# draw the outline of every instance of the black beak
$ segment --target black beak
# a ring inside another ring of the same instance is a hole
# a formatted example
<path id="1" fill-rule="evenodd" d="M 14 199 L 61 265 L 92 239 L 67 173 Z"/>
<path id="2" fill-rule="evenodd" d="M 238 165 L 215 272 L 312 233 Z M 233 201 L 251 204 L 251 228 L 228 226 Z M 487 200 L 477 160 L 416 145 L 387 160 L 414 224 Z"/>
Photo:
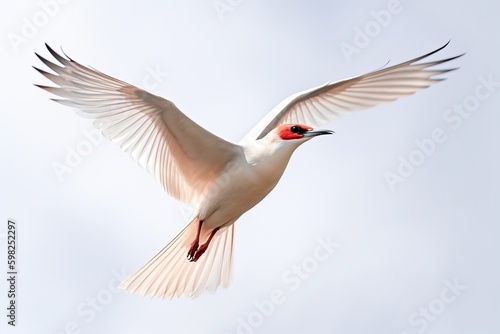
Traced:
<path id="1" fill-rule="evenodd" d="M 303 136 L 307 138 L 314 137 L 322 135 L 327 135 L 332 134 L 335 132 L 331 130 L 311 130 L 304 133 Z"/>

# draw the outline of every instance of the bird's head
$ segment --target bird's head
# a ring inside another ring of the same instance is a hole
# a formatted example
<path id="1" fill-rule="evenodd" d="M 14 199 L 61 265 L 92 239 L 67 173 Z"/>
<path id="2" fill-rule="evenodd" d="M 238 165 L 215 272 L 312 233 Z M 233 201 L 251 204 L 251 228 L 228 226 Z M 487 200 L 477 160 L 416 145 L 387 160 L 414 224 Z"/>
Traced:
<path id="1" fill-rule="evenodd" d="M 307 141 L 314 137 L 322 135 L 333 134 L 334 132 L 330 130 L 315 130 L 309 126 L 301 124 L 285 124 L 277 127 L 271 131 L 263 138 L 254 143 L 259 147 L 258 152 L 262 152 L 260 150 L 266 154 L 275 154 L 279 152 L 285 153 L 290 157 L 294 150 Z"/>
<path id="2" fill-rule="evenodd" d="M 306 125 L 300 124 L 285 124 L 276 128 L 275 131 L 280 140 L 287 141 L 293 141 L 298 143 L 302 143 L 312 138 L 317 136 L 331 134 L 335 132 L 328 130 L 315 130 L 311 127 Z"/>
<path id="3" fill-rule="evenodd" d="M 315 130 L 310 126 L 299 124 L 285 124 L 277 127 L 272 130 L 264 137 L 251 143 L 251 144 L 246 147 L 247 152 L 246 153 L 248 160 L 255 162 L 271 156 L 276 160 L 270 160 L 285 162 L 284 168 L 289 159 L 295 150 L 302 144 L 314 137 L 322 135 L 333 134 L 334 132 L 330 130 Z"/>

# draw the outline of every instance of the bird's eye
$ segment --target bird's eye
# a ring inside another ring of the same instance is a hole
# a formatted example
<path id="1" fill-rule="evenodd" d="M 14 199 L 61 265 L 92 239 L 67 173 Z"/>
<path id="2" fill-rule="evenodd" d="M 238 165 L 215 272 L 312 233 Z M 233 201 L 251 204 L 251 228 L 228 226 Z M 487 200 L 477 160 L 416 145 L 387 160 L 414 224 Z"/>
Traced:
<path id="1" fill-rule="evenodd" d="M 291 132 L 295 133 L 299 133 L 301 129 L 300 128 L 299 126 L 292 126 L 290 129 Z"/>

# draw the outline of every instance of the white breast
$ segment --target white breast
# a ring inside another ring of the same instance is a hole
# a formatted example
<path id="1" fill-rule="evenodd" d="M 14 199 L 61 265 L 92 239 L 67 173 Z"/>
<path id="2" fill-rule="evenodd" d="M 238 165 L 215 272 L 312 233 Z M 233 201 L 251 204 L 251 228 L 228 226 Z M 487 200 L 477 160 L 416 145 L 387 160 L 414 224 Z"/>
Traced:
<path id="1" fill-rule="evenodd" d="M 283 145 L 279 143 L 267 143 L 263 141 L 258 141 L 251 145 L 244 147 L 244 155 L 239 157 L 228 164 L 208 189 L 199 209 L 200 216 L 204 221 L 204 225 L 208 228 L 214 228 L 233 221 L 261 201 L 275 187 L 282 175 L 294 150 L 299 145 Z"/>

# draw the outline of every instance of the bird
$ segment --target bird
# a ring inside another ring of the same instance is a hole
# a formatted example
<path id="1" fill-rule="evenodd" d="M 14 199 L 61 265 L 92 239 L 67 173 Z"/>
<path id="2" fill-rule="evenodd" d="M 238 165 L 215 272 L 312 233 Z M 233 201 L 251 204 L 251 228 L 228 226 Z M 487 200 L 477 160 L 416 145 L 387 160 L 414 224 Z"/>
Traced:
<path id="1" fill-rule="evenodd" d="M 389 67 L 385 66 L 369 73 L 325 84 L 296 93 L 285 99 L 274 108 L 237 143 L 227 141 L 203 128 L 179 110 L 173 102 L 103 73 L 93 68 L 82 65 L 65 54 L 59 54 L 46 44 L 47 49 L 55 60 L 50 61 L 36 53 L 36 55 L 52 72 L 32 67 L 57 86 L 35 85 L 58 97 L 51 100 L 76 109 L 81 116 L 92 119 L 95 127 L 101 131 L 104 137 L 117 144 L 154 177 L 171 197 L 194 208 L 194 216 L 179 234 L 144 265 L 121 283 L 119 287 L 130 293 L 162 299 L 181 297 L 195 298 L 208 291 L 214 293 L 220 286 L 228 288 L 232 280 L 234 224 L 240 217 L 266 197 L 278 183 L 294 151 L 303 144 L 314 138 L 333 134 L 333 131 L 319 128 L 345 114 L 366 109 L 410 95 L 444 79 L 441 75 L 458 68 L 436 69 L 436 66 L 450 62 L 464 54 L 433 61 L 425 60 L 448 46 L 449 41 L 444 46 L 421 56 Z"/>

